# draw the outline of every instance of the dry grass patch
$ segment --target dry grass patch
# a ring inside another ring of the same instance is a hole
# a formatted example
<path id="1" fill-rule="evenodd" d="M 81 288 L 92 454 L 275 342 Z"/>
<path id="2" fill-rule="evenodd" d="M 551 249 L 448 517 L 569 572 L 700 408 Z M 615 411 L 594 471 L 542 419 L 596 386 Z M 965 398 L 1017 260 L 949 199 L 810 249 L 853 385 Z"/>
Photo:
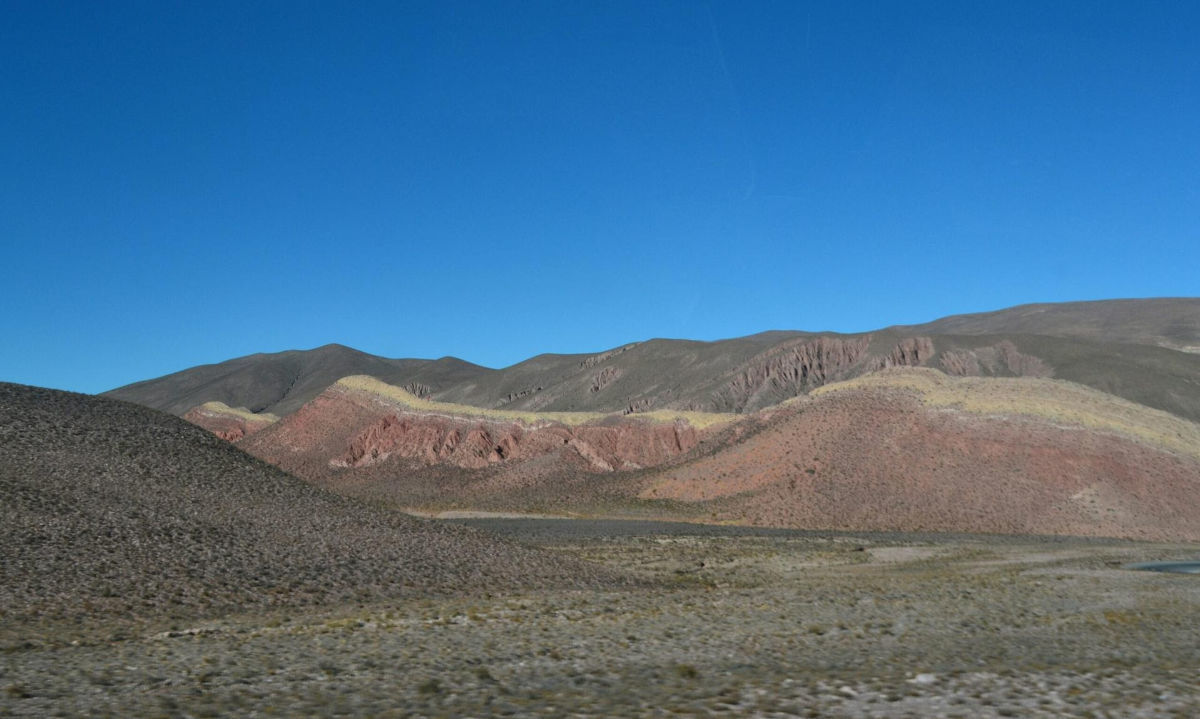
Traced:
<path id="1" fill-rule="evenodd" d="M 536 412 L 482 408 L 461 404 L 441 402 L 423 399 L 401 388 L 388 384 L 370 376 L 357 375 L 343 378 L 337 382 L 337 386 L 382 397 L 400 405 L 407 410 L 441 415 L 475 417 L 486 420 L 518 422 L 530 426 L 558 423 L 569 426 L 577 426 L 602 420 L 615 415 L 598 412 Z M 629 416 L 634 419 L 662 423 L 682 421 L 700 429 L 737 420 L 739 415 L 687 411 L 659 410 Z"/>
<path id="2" fill-rule="evenodd" d="M 254 413 L 245 408 L 233 408 L 220 401 L 210 401 L 201 405 L 198 410 L 214 415 L 231 416 L 245 421 L 265 424 L 271 424 L 279 420 L 279 416 L 269 413 Z"/>
<path id="3" fill-rule="evenodd" d="M 1200 458 L 1200 426 L 1166 412 L 1149 408 L 1085 386 L 1065 381 L 1034 378 L 1007 378 L 951 377 L 928 367 L 886 370 L 818 388 L 811 393 L 814 397 L 837 392 L 870 389 L 899 389 L 913 392 L 926 407 L 954 409 L 984 415 L 1025 416 L 1115 433 L 1157 447 Z"/>

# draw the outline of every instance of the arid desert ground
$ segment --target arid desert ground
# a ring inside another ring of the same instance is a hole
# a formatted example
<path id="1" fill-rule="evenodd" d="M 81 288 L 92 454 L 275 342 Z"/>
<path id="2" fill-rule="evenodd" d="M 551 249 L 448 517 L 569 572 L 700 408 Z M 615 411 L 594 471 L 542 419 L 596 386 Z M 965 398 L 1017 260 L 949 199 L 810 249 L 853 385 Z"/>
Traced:
<path id="1" fill-rule="evenodd" d="M 777 531 L 645 522 L 483 519 L 464 520 L 530 545 L 601 564 L 638 578 L 631 585 L 605 590 L 498 591 L 237 614 L 208 621 L 35 627 L 5 632 L 0 716 L 70 716 L 764 716 L 902 717 L 1087 716 L 1191 717 L 1200 711 L 1194 668 L 1200 660 L 1200 576 L 1124 570 L 1127 562 L 1200 557 L 1200 545 L 1037 537 Z"/>
<path id="2" fill-rule="evenodd" d="M 1200 716 L 1200 574 L 1141 571 L 1130 564 L 1200 559 L 1200 299 L 1034 306 L 852 336 L 770 332 L 721 342 L 647 341 L 588 355 L 540 355 L 500 371 L 444 359 L 386 359 L 338 346 L 250 356 L 193 368 L 96 396 L 0 382 L 0 716 L 218 717 L 321 716 L 1183 717 Z"/>

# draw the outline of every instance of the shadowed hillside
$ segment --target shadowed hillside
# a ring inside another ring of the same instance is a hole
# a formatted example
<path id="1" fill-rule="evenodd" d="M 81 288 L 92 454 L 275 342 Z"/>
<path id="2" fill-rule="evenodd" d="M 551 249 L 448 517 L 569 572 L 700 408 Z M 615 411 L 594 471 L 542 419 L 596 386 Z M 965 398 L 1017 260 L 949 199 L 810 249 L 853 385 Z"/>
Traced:
<path id="1" fill-rule="evenodd" d="M 210 615 L 250 607 L 283 606 L 513 587 L 596 585 L 609 581 L 601 570 L 451 526 L 443 526 L 369 506 L 318 489 L 252 457 L 217 437 L 176 417 L 123 402 L 13 384 L 0 384 L 0 563 L 0 615 L 4 620 L 93 618 L 101 614 L 134 617 Z"/>

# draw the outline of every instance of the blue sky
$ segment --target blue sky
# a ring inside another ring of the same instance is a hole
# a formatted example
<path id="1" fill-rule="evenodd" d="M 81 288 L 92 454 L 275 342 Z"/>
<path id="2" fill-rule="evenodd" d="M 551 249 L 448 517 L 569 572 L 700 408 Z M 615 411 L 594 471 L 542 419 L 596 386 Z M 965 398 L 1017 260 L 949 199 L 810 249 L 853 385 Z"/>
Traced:
<path id="1" fill-rule="evenodd" d="M 3 2 L 0 51 L 0 379 L 91 392 L 242 354 L 342 343 L 385 356 L 456 357 L 501 367 L 540 352 L 584 352 L 656 336 L 713 339 L 777 328 L 854 331 L 1036 301 L 1200 295 L 1200 3 L 606 2 L 140 3 Z"/>

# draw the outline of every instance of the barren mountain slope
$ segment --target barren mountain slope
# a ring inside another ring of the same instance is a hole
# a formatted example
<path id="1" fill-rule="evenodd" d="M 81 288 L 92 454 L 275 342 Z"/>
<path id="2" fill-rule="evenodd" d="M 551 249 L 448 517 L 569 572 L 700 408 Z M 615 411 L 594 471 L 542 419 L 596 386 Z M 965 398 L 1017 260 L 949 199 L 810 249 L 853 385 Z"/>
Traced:
<path id="1" fill-rule="evenodd" d="M 535 411 L 637 412 L 658 409 L 749 412 L 794 397 L 827 383 L 851 378 L 889 366 L 933 366 L 952 374 L 992 376 L 1050 376 L 1075 381 L 1194 420 L 1200 420 L 1200 355 L 1163 347 L 1189 347 L 1200 323 L 1200 300 L 1123 300 L 1036 306 L 945 319 L 928 325 L 893 328 L 855 335 L 770 332 L 722 341 L 651 340 L 584 355 L 541 355 L 498 371 L 455 360 L 388 360 L 338 346 L 240 358 L 113 390 L 109 395 L 182 415 L 205 402 L 218 401 L 234 407 L 286 416 L 343 376 L 367 374 L 426 398 L 480 407 Z"/>
<path id="2" fill-rule="evenodd" d="M 951 316 L 925 324 L 894 327 L 908 334 L 1033 334 L 1101 340 L 1107 342 L 1156 345 L 1200 353 L 1200 298 L 1150 298 L 1079 302 L 1027 304 L 997 311 Z"/>
<path id="3" fill-rule="evenodd" d="M 351 493 L 356 488 L 370 488 L 361 496 L 390 499 L 406 505 L 441 505 L 465 502 L 477 507 L 490 496 L 511 499 L 512 493 L 527 489 L 547 500 L 575 480 L 604 483 L 593 477 L 655 466 L 692 451 L 738 416 L 666 411 L 624 417 L 584 413 L 539 413 L 485 409 L 421 400 L 404 391 L 368 377 L 344 378 L 294 414 L 238 442 L 238 446 L 260 458 L 320 485 Z"/>
<path id="4" fill-rule="evenodd" d="M 471 382 L 494 371 L 453 358 L 444 358 L 439 360 L 385 359 L 334 343 L 310 350 L 298 350 L 246 356 L 211 365 L 204 365 L 104 392 L 104 396 L 133 402 L 181 416 L 199 405 L 214 401 L 258 413 L 267 412 L 282 416 L 294 411 L 343 376 L 367 374 L 404 386 L 409 384 L 415 393 L 422 394 L 428 386 L 450 386 Z"/>
<path id="5" fill-rule="evenodd" d="M 714 453 L 651 475 L 639 497 L 699 503 L 720 518 L 774 526 L 1062 534 L 1188 539 L 1200 539 L 1200 425 L 1076 385 L 1054 380 L 953 378 L 928 370 L 892 370 L 829 386 L 776 411 L 764 429 Z"/>
<path id="6" fill-rule="evenodd" d="M 1051 379 L 951 377 L 929 368 L 893 368 L 814 390 L 813 395 L 748 415 L 694 415 L 696 424 L 660 414 L 599 419 L 583 414 L 553 416 L 458 407 L 391 395 L 388 386 L 366 378 L 341 382 L 296 413 L 238 443 L 248 451 L 320 485 L 351 495 L 422 509 L 470 509 L 697 518 L 808 528 L 1047 533 L 1182 539 L 1200 538 L 1200 425 L 1072 383 Z"/>
<path id="7" fill-rule="evenodd" d="M 90 617 L 102 614 L 138 616 L 211 615 L 237 609 L 515 587 L 590 585 L 610 580 L 599 570 L 473 532 L 434 524 L 325 492 L 253 458 L 217 437 L 176 417 L 123 402 L 12 384 L 0 384 L 0 563 L 0 614 L 6 619 Z"/>

